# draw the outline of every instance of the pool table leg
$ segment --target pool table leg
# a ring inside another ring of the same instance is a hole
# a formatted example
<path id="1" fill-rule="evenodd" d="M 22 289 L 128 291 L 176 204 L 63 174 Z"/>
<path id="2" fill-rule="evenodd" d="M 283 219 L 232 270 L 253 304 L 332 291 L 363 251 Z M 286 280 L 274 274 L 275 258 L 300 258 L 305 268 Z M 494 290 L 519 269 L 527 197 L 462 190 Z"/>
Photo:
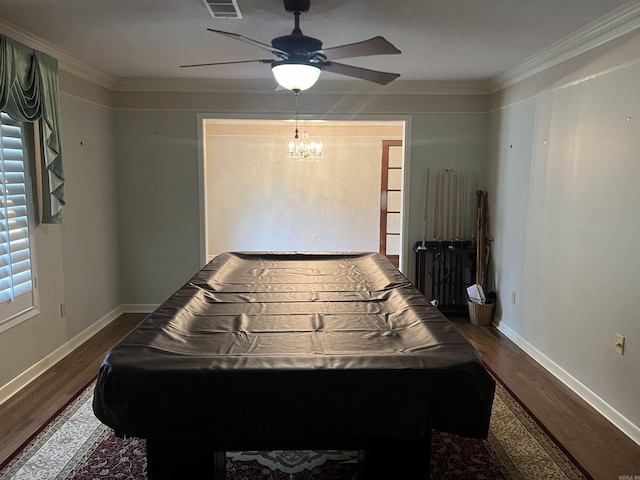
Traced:
<path id="1" fill-rule="evenodd" d="M 359 474 L 358 479 L 364 477 L 365 480 L 386 480 L 394 478 L 400 479 L 423 480 L 430 480 L 431 446 L 431 437 L 430 432 L 422 438 L 414 441 L 404 440 L 373 441 L 366 443 L 365 452 L 359 451 Z"/>
<path id="2" fill-rule="evenodd" d="M 218 480 L 225 480 L 226 473 L 225 462 L 225 452 L 216 450 L 212 443 L 204 441 L 198 441 L 155 439 L 147 439 L 147 472 L 148 480 L 164 480 L 208 478 Z"/>
<path id="3" fill-rule="evenodd" d="M 223 450 L 214 450 L 214 473 L 213 480 L 226 480 L 226 452 Z"/>

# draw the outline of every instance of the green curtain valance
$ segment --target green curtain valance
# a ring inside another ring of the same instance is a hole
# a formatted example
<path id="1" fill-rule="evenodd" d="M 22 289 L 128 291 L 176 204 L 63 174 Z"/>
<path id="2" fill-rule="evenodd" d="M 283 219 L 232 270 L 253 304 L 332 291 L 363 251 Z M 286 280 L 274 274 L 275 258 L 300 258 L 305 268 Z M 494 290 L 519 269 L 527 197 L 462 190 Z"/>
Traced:
<path id="1" fill-rule="evenodd" d="M 18 121 L 31 122 L 39 121 L 43 146 L 42 151 L 42 189 L 50 193 L 42 195 L 40 208 L 41 222 L 46 223 L 62 223 L 62 208 L 64 204 L 64 176 L 62 162 L 62 147 L 60 137 L 60 122 L 58 88 L 58 65 L 57 60 L 43 53 L 28 47 L 0 34 L 0 109 Z"/>

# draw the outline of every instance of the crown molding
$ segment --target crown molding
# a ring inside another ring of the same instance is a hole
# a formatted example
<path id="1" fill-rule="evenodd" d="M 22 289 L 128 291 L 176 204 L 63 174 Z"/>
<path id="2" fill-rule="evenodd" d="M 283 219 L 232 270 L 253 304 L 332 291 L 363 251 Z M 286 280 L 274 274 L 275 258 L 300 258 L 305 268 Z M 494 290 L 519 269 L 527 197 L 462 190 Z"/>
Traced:
<path id="1" fill-rule="evenodd" d="M 482 81 L 423 81 L 397 80 L 387 85 L 383 86 L 361 81 L 344 81 L 332 80 L 324 83 L 319 82 L 317 92 L 321 94 L 334 93 L 353 93 L 389 95 L 487 95 L 488 93 L 486 82 Z M 317 93 L 312 88 L 309 93 Z"/>
<path id="2" fill-rule="evenodd" d="M 324 94 L 322 95 L 339 94 L 386 95 L 488 95 L 486 82 L 462 81 L 397 81 L 385 86 L 362 81 L 336 80 L 325 80 L 321 79 L 312 89 L 305 91 L 305 95 Z M 114 91 L 165 92 L 220 93 L 289 93 L 288 91 L 277 87 L 276 80 L 202 79 L 156 78 L 119 78 L 112 87 Z"/>
<path id="3" fill-rule="evenodd" d="M 640 27 L 640 1 L 633 0 L 597 20 L 577 30 L 572 34 L 546 48 L 529 58 L 519 65 L 508 71 L 490 80 L 487 85 L 488 93 L 493 93 L 513 85 L 532 76 L 624 35 Z"/>
<path id="4" fill-rule="evenodd" d="M 117 79 L 113 87 L 113 91 L 130 92 L 182 92 L 205 93 L 231 93 L 235 92 L 256 93 L 274 91 L 276 90 L 276 84 L 275 80 L 252 80 L 230 79 L 182 78 L 128 77 L 122 77 Z"/>
<path id="5" fill-rule="evenodd" d="M 47 54 L 57 59 L 59 68 L 60 69 L 88 81 L 92 82 L 108 89 L 112 89 L 116 82 L 116 77 L 103 72 L 85 63 L 78 60 L 63 50 L 53 46 L 49 43 L 27 31 L 19 27 L 0 19 L 0 32 L 21 43 L 29 47 Z"/>

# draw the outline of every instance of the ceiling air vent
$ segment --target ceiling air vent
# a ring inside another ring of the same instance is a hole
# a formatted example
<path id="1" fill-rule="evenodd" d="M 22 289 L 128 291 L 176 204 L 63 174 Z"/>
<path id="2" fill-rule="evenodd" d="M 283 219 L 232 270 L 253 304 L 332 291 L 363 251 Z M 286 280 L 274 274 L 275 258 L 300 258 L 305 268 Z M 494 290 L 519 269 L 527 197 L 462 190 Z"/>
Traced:
<path id="1" fill-rule="evenodd" d="M 237 4 L 237 0 L 202 0 L 214 19 L 241 19 L 242 15 Z"/>

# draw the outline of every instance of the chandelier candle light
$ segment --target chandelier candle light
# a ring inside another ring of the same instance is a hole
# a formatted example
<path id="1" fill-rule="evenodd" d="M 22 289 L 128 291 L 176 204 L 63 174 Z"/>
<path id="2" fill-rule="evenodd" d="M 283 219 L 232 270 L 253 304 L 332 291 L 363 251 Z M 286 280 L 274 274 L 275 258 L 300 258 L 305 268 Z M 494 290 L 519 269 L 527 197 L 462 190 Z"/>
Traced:
<path id="1" fill-rule="evenodd" d="M 300 161 L 314 162 L 322 158 L 322 142 L 309 141 L 309 136 L 306 130 L 306 125 L 301 139 L 300 139 L 298 127 L 298 98 L 299 92 L 295 92 L 295 121 L 296 125 L 294 139 L 288 145 L 288 158 Z"/>
<path id="2" fill-rule="evenodd" d="M 322 156 L 322 142 L 310 141 L 306 129 L 303 133 L 300 140 L 297 127 L 294 140 L 289 143 L 288 148 L 288 157 L 295 160 L 311 162 L 319 160 Z"/>

